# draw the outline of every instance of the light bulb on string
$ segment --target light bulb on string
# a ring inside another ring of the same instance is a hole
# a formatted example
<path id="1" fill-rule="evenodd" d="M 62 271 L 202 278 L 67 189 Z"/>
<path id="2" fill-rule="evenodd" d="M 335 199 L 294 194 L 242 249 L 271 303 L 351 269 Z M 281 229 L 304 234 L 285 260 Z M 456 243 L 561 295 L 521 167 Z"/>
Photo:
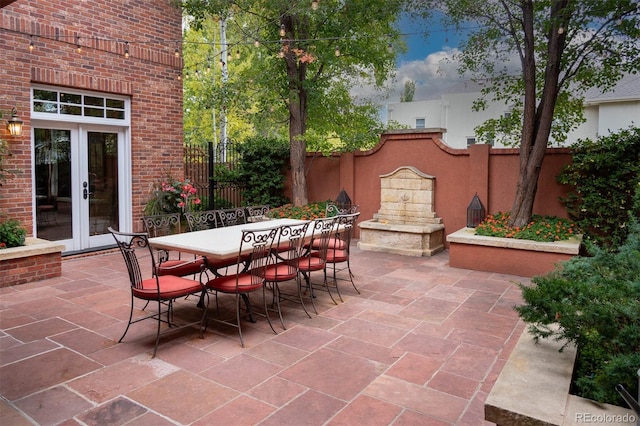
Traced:
<path id="1" fill-rule="evenodd" d="M 77 45 L 76 47 L 77 53 L 81 53 L 82 51 L 82 46 L 80 44 L 80 36 L 76 36 Z"/>
<path id="2" fill-rule="evenodd" d="M 238 50 L 240 49 L 236 50 L 236 55 L 235 53 L 236 59 L 240 59 L 241 55 L 240 54 L 240 50 Z"/>
<path id="3" fill-rule="evenodd" d="M 317 10 L 319 6 L 319 2 L 318 0 L 314 0 L 311 2 L 311 6 L 312 10 Z"/>
<path id="4" fill-rule="evenodd" d="M 278 57 L 280 58 L 284 58 L 285 54 L 284 49 L 285 48 L 281 47 L 278 53 Z"/>
<path id="5" fill-rule="evenodd" d="M 130 54 L 129 53 L 129 41 L 125 42 L 125 47 L 124 54 L 125 58 L 129 58 Z"/>
<path id="6" fill-rule="evenodd" d="M 254 42 L 254 46 L 257 47 L 261 46 L 260 45 L 260 43 L 258 39 L 257 38 Z"/>
<path id="7" fill-rule="evenodd" d="M 336 57 L 339 57 L 341 54 L 340 50 L 338 46 L 336 46 L 335 51 L 334 53 Z"/>
<path id="8" fill-rule="evenodd" d="M 33 51 L 34 49 L 33 36 L 30 36 L 29 51 Z"/>
<path id="9" fill-rule="evenodd" d="M 177 58 L 181 57 L 180 56 L 179 50 L 177 46 L 175 47 L 174 56 Z"/>
<path id="10" fill-rule="evenodd" d="M 280 25 L 280 29 L 279 33 L 281 37 L 283 37 L 287 34 L 286 33 L 285 25 L 283 24 Z"/>

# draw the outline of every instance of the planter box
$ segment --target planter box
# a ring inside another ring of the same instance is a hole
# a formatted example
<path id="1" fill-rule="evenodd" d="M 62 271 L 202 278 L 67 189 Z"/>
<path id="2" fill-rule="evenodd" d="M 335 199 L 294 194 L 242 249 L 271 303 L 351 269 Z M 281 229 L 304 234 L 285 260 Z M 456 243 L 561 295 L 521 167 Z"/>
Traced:
<path id="1" fill-rule="evenodd" d="M 28 237 L 25 242 L 25 246 L 9 248 L 0 250 L 0 271 L 2 271 L 0 287 L 4 287 L 42 280 L 54 277 L 61 276 L 61 253 L 66 247 L 58 243 L 36 238 Z"/>
<path id="2" fill-rule="evenodd" d="M 635 424 L 637 417 L 632 410 L 617 406 L 595 402 L 569 393 L 576 352 L 574 347 L 566 347 L 562 353 L 558 352 L 562 343 L 542 338 L 537 346 L 526 329 L 520 337 L 504 368 L 501 372 L 485 402 L 485 420 L 492 422 L 499 426 L 538 425 L 556 425 L 561 426 L 592 424 L 623 425 L 629 426 Z"/>
<path id="3" fill-rule="evenodd" d="M 579 254 L 581 240 L 577 238 L 555 242 L 539 242 L 518 239 L 478 236 L 473 228 L 464 228 L 446 236 L 449 243 L 450 266 L 458 268 L 468 269 L 530 277 L 537 275 L 543 275 L 553 270 L 556 264 L 567 260 Z"/>

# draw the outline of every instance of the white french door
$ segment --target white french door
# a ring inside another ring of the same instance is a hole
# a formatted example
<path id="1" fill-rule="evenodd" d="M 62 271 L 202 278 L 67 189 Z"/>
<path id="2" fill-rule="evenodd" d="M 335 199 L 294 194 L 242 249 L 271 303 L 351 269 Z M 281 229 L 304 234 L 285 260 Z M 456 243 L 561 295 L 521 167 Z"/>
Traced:
<path id="1" fill-rule="evenodd" d="M 82 251 L 114 244 L 108 228 L 125 229 L 127 210 L 124 206 L 130 204 L 130 182 L 126 159 L 125 129 L 120 127 L 55 123 L 39 125 L 35 122 L 33 132 L 34 142 L 35 220 L 38 237 L 66 244 L 66 252 Z"/>

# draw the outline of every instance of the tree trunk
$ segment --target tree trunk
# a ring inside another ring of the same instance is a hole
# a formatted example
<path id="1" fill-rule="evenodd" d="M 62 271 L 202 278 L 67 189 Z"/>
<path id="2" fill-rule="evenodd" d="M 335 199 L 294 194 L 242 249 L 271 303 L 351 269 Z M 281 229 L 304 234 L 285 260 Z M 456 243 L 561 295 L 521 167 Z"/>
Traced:
<path id="1" fill-rule="evenodd" d="M 536 70 L 533 47 L 533 8 L 530 2 L 526 2 L 523 9 L 524 41 L 524 55 L 521 57 L 525 87 L 525 92 L 522 139 L 520 149 L 520 163 L 519 176 L 509 222 L 509 227 L 523 227 L 529 223 L 533 214 L 533 207 L 536 195 L 539 175 L 545 155 L 554 115 L 554 110 L 559 90 L 558 86 L 562 55 L 565 47 L 566 34 L 565 30 L 569 15 L 568 0 L 554 2 L 551 12 L 552 21 L 554 25 L 549 29 L 548 38 L 547 56 L 543 89 L 538 106 L 536 108 L 535 75 Z"/>
<path id="2" fill-rule="evenodd" d="M 302 83 L 305 79 L 306 65 L 297 61 L 295 56 L 290 50 L 285 57 L 289 82 L 289 128 L 290 150 L 290 160 L 292 179 L 292 203 L 296 206 L 301 206 L 308 203 L 307 192 L 305 168 L 306 154 L 306 143 L 304 136 L 306 129 L 307 95 Z"/>

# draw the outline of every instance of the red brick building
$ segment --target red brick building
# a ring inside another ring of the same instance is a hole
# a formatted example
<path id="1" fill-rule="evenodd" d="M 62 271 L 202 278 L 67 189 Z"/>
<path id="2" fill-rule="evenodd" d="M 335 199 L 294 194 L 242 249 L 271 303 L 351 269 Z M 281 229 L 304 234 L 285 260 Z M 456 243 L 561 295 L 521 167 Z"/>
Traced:
<path id="1" fill-rule="evenodd" d="M 0 211 L 6 216 L 17 219 L 28 229 L 29 235 L 65 243 L 67 253 L 89 250 L 113 243 L 106 227 L 111 226 L 124 230 L 139 230 L 140 217 L 152 185 L 169 172 L 179 178 L 182 174 L 182 117 L 181 46 L 182 28 L 181 11 L 168 0 L 141 2 L 107 1 L 69 1 L 0 0 L 0 109 L 3 113 L 0 137 L 8 143 L 11 154 L 3 160 L 3 168 L 11 174 L 0 188 Z M 10 136 L 5 125 L 13 107 L 24 124 L 21 136 Z"/>

